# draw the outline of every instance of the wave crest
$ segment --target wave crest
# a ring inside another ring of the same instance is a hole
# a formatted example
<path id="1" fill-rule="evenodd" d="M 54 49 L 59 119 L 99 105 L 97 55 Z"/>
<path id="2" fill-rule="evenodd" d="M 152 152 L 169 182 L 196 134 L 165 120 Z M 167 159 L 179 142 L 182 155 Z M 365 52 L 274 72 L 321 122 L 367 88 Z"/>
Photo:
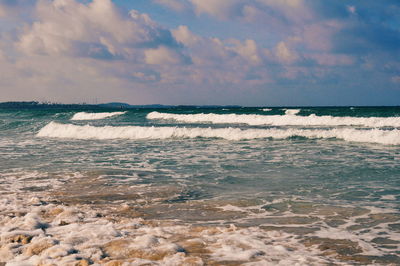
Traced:
<path id="1" fill-rule="evenodd" d="M 313 139 L 321 138 L 326 139 L 334 138 L 341 139 L 346 141 L 374 143 L 396 145 L 400 145 L 400 130 L 382 130 L 378 129 L 362 130 L 345 128 L 337 129 L 320 129 L 316 130 L 304 129 L 250 129 L 228 128 L 196 128 L 174 127 L 150 127 L 130 126 L 116 127 L 110 126 L 96 127 L 88 125 L 81 126 L 69 124 L 63 124 L 51 122 L 38 132 L 37 136 L 42 137 L 80 139 L 97 139 L 101 140 L 108 139 L 130 139 L 134 140 L 147 139 L 189 138 L 218 138 L 230 140 L 244 140 L 270 138 L 275 139 L 286 139 L 292 137 L 301 137 Z"/>
<path id="2" fill-rule="evenodd" d="M 297 114 L 302 110 L 298 109 L 283 109 L 285 110 L 285 114 L 288 115 L 295 115 Z"/>
<path id="3" fill-rule="evenodd" d="M 174 114 L 166 113 L 152 112 L 147 115 L 147 119 L 159 119 L 172 120 L 189 123 L 202 123 L 225 124 L 237 124 L 260 125 L 285 126 L 354 126 L 377 127 L 400 127 L 400 117 L 345 117 L 323 116 L 317 116 L 313 114 L 308 116 L 297 116 L 293 114 L 281 115 L 259 115 L 237 114 Z"/>
<path id="4" fill-rule="evenodd" d="M 95 120 L 107 118 L 109 117 L 121 115 L 126 113 L 126 111 L 124 112 L 111 112 L 95 113 L 91 113 L 81 112 L 74 114 L 74 116 L 69 120 Z"/>

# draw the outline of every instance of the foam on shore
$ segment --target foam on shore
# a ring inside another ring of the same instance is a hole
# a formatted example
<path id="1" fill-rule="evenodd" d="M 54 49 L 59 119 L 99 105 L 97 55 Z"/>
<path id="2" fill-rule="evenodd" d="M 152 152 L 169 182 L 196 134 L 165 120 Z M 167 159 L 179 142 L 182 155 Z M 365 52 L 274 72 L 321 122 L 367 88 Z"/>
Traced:
<path id="1" fill-rule="evenodd" d="M 248 265 L 267 265 L 271 264 L 286 265 L 316 265 L 339 264 L 358 259 L 362 264 L 385 258 L 385 247 L 370 243 L 393 220 L 395 213 L 378 209 L 376 213 L 364 209 L 322 206 L 311 209 L 304 209 L 304 217 L 297 213 L 294 218 L 300 218 L 297 222 L 289 216 L 281 217 L 282 223 L 267 225 L 244 227 L 232 225 L 195 225 L 181 224 L 170 221 L 157 221 L 120 215 L 127 212 L 131 207 L 126 204 L 99 208 L 91 205 L 75 205 L 69 206 L 51 203 L 55 201 L 50 197 L 34 197 L 25 199 L 14 195 L 3 196 L 0 202 L 0 262 L 7 262 L 7 265 L 43 265 L 58 264 L 85 265 L 92 264 L 111 265 L 129 263 L 136 265 L 146 264 L 151 265 L 222 265 L 232 263 L 240 263 Z M 306 226 L 303 220 L 312 215 L 322 219 L 329 218 L 330 213 L 349 220 L 337 228 L 328 227 L 322 223 L 319 231 L 302 236 L 284 231 L 295 226 Z M 370 228 L 370 232 L 359 233 L 363 227 L 353 232 L 349 229 L 355 221 L 363 219 L 371 220 L 381 226 Z M 392 241 L 398 240 L 398 234 L 391 234 Z M 391 247 L 395 252 L 399 250 L 392 242 Z M 306 211 L 318 211 L 313 214 Z M 235 207 L 236 211 L 241 207 Z"/>
<path id="2" fill-rule="evenodd" d="M 92 183 L 99 178 L 78 173 L 66 178 L 69 182 L 54 187 L 46 193 L 33 190 L 4 188 L 0 193 L 0 265 L 3 261 L 9 265 L 129 265 L 224 265 L 228 264 L 259 265 L 310 265 L 347 264 L 352 262 L 385 264 L 389 252 L 399 252 L 400 233 L 389 228 L 400 219 L 395 209 L 386 208 L 325 205 L 302 201 L 295 201 L 283 198 L 267 202 L 251 201 L 193 201 L 187 204 L 166 202 L 175 197 L 176 187 L 148 188 L 148 194 L 153 200 L 147 201 L 146 195 L 140 193 L 147 189 L 140 185 L 127 194 L 131 195 L 137 193 L 138 197 L 124 200 L 123 203 L 104 201 L 81 200 L 92 193 L 98 198 L 97 190 L 84 186 L 82 182 Z M 181 219 L 182 210 L 195 209 L 212 222 L 207 224 L 186 222 Z M 160 210 L 167 210 L 176 214 L 167 220 L 159 219 Z M 120 192 L 116 187 L 107 187 L 107 199 Z M 37 177 L 36 183 L 44 181 L 40 172 L 25 176 Z M 225 222 L 216 226 L 215 217 L 231 217 L 222 220 Z M 389 261 L 394 264 L 400 260 L 394 256 Z M 252 221 L 257 223 L 251 225 L 245 225 Z M 34 183 L 27 183 L 28 188 Z M 380 243 L 381 238 L 387 242 Z M 341 222 L 332 224 L 335 220 Z"/>
<path id="3" fill-rule="evenodd" d="M 295 263 L 301 258 L 302 265 L 327 263 L 331 259 L 326 259 L 314 252 L 312 248 L 307 248 L 294 242 L 288 233 L 265 231 L 257 228 L 215 227 L 185 226 L 163 223 L 156 225 L 139 218 L 133 219 L 119 219 L 113 222 L 108 219 L 112 217 L 96 218 L 100 213 L 80 207 L 66 207 L 49 204 L 32 207 L 28 213 L 19 215 L 15 217 L 4 217 L 1 223 L 2 229 L 0 233 L 0 262 L 7 262 L 7 265 L 48 265 L 52 264 L 63 265 L 114 264 L 131 263 L 135 265 L 204 265 L 205 261 L 216 263 L 226 261 L 238 261 L 252 263 L 271 263 L 277 261 Z M 277 246 L 276 241 L 282 244 Z"/>

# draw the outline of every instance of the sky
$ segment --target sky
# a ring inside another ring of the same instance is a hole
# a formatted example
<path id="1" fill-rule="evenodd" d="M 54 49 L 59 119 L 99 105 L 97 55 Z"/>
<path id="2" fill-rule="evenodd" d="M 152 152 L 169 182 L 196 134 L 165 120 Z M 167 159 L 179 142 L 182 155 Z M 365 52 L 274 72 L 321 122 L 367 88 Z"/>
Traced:
<path id="1" fill-rule="evenodd" d="M 280 106 L 400 105 L 400 0 L 136 0 L 0 0 L 0 101 L 47 101 L 65 103 L 78 103 L 123 102 L 134 104 Z"/>

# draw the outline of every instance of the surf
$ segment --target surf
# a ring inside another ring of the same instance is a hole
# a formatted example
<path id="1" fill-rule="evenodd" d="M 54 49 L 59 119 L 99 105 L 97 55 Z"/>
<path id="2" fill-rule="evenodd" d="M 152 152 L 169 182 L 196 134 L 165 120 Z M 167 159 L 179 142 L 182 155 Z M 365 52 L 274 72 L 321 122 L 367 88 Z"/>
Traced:
<path id="1" fill-rule="evenodd" d="M 246 114 L 203 114 L 176 114 L 168 113 L 152 112 L 147 115 L 147 119 L 154 120 L 171 120 L 188 123 L 201 123 L 224 124 L 244 124 L 256 126 L 259 125 L 284 126 L 354 126 L 377 127 L 400 127 L 400 117 L 346 117 L 324 116 L 318 116 L 314 114 L 307 116 L 296 116 L 294 111 L 289 114 L 283 115 L 268 115 Z"/>
<path id="2" fill-rule="evenodd" d="M 108 118 L 110 117 L 122 115 L 126 113 L 126 111 L 124 112 L 111 112 L 93 113 L 81 112 L 74 114 L 72 118 L 69 120 L 96 120 Z"/>
<path id="3" fill-rule="evenodd" d="M 366 130 L 346 128 L 326 129 L 296 129 L 292 128 L 286 129 L 244 129 L 228 127 L 226 128 L 202 128 L 198 127 L 194 128 L 180 127 L 162 127 L 122 126 L 117 127 L 113 126 L 105 126 L 99 127 L 88 125 L 83 125 L 63 124 L 55 122 L 50 122 L 37 133 L 36 137 L 45 137 L 65 139 L 79 139 L 84 140 L 95 139 L 99 140 L 116 139 L 128 139 L 132 140 L 155 139 L 188 138 L 213 138 L 224 139 L 233 141 L 259 139 L 286 139 L 294 137 L 301 137 L 309 139 L 339 139 L 347 141 L 356 142 L 377 143 L 381 144 L 396 145 L 400 145 L 400 130 L 392 130 L 370 129 Z"/>

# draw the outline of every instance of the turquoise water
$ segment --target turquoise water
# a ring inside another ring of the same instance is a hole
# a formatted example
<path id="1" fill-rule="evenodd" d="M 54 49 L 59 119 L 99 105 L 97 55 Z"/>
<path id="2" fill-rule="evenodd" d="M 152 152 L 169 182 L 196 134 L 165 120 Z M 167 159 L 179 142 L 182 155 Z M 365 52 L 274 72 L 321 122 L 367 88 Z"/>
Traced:
<path id="1" fill-rule="evenodd" d="M 399 263 L 400 219 L 400 107 L 382 107 L 294 108 L 290 111 L 284 108 L 207 108 L 177 107 L 167 109 L 91 110 L 0 110 L 0 193 L 48 193 L 55 195 L 62 191 L 58 200 L 70 204 L 81 203 L 105 206 L 117 205 L 122 203 L 135 204 L 142 197 L 147 203 L 141 205 L 141 210 L 148 219 L 172 220 L 185 224 L 231 224 L 283 230 L 304 241 L 319 238 L 341 239 L 348 233 L 348 239 L 362 246 L 369 246 L 363 252 L 349 253 L 353 257 L 360 255 L 386 263 Z M 120 111 L 125 112 L 108 117 L 87 117 L 88 113 L 111 113 Z M 83 112 L 86 120 L 71 120 L 75 114 Z M 229 214 L 223 215 L 217 210 L 228 210 Z"/>

